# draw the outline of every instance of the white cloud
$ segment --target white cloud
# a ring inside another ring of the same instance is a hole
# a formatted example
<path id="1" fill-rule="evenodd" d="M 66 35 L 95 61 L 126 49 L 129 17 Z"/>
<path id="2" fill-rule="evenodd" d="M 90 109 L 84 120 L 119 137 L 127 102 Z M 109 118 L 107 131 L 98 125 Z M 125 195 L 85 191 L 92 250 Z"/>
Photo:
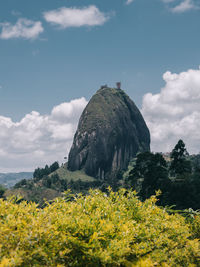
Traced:
<path id="1" fill-rule="evenodd" d="M 170 151 L 180 138 L 185 142 L 188 149 L 191 153 L 196 153 L 200 152 L 200 103 L 200 69 L 195 70 L 191 69 L 190 70 L 176 74 L 169 72 L 164 73 L 163 78 L 166 84 L 161 90 L 159 94 L 153 94 L 149 93 L 143 96 L 142 114 L 143 114 L 151 133 L 151 147 L 153 151 Z"/>
<path id="2" fill-rule="evenodd" d="M 182 1 L 178 0 L 162 0 L 162 2 L 166 4 L 173 13 L 183 13 L 187 11 L 192 10 L 199 9 L 199 6 L 193 1 L 195 0 L 180 0 Z"/>
<path id="3" fill-rule="evenodd" d="M 190 10 L 196 9 L 198 7 L 194 4 L 193 0 L 185 0 L 183 1 L 179 4 L 172 8 L 171 7 L 172 12 L 177 13 L 182 13 L 187 11 Z"/>
<path id="4" fill-rule="evenodd" d="M 131 4 L 134 0 L 127 0 L 126 3 L 127 5 Z"/>
<path id="5" fill-rule="evenodd" d="M 19 122 L 13 122 L 11 118 L 0 116 L 0 172 L 6 172 L 32 170 L 38 166 L 44 166 L 45 164 L 49 164 L 57 160 L 61 162 L 68 153 L 71 146 L 74 134 L 76 130 L 79 118 L 87 102 L 84 97 L 67 102 L 61 104 L 53 108 L 51 114 L 47 115 L 42 115 L 35 111 L 25 115 Z"/>
<path id="6" fill-rule="evenodd" d="M 10 22 L 0 23 L 0 27 L 2 28 L 2 33 L 1 31 L 0 38 L 3 39 L 19 38 L 30 39 L 34 39 L 38 37 L 40 33 L 42 33 L 44 30 L 40 21 L 32 21 L 27 19 L 21 18 L 17 20 L 16 24 L 11 24 Z"/>
<path id="7" fill-rule="evenodd" d="M 81 8 L 74 8 L 76 7 L 68 8 L 64 7 L 46 12 L 44 12 L 44 17 L 46 21 L 52 24 L 58 25 L 62 28 L 75 27 L 88 26 L 92 26 L 103 25 L 109 18 L 106 14 L 100 11 L 96 6 L 92 5 L 87 7 Z"/>
<path id="8" fill-rule="evenodd" d="M 162 0 L 162 2 L 167 3 L 171 3 L 177 0 Z"/>

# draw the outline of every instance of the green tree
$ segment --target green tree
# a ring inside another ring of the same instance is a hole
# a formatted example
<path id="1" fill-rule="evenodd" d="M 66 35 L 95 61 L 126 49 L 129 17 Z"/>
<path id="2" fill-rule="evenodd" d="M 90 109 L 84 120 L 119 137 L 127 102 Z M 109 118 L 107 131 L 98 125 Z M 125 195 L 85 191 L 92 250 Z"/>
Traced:
<path id="1" fill-rule="evenodd" d="M 2 198 L 6 190 L 6 188 L 2 185 L 0 183 L 0 198 Z"/>
<path id="2" fill-rule="evenodd" d="M 14 188 L 19 188 L 25 186 L 26 186 L 28 181 L 25 179 L 20 180 L 18 183 L 17 182 L 14 186 Z"/>
<path id="3" fill-rule="evenodd" d="M 171 176 L 175 176 L 175 177 L 183 175 L 190 174 L 191 172 L 191 164 L 189 160 L 187 160 L 187 158 L 189 155 L 189 154 L 186 149 L 185 146 L 184 142 L 181 140 L 179 140 L 172 151 L 171 156 L 170 172 Z"/>
<path id="4" fill-rule="evenodd" d="M 135 186 L 138 182 L 139 179 L 141 182 L 140 190 L 139 191 L 139 195 L 144 199 L 145 199 L 154 194 L 156 190 L 160 189 L 163 193 L 167 191 L 168 187 L 169 187 L 170 181 L 168 178 L 168 175 L 167 164 L 165 160 L 162 155 L 158 153 L 154 154 L 150 152 L 143 152 L 145 153 L 140 153 L 137 157 L 136 164 L 135 166 L 130 173 L 129 179 L 131 182 L 132 186 Z M 163 194 L 162 199 L 164 196 Z"/>
<path id="5" fill-rule="evenodd" d="M 44 177 L 45 176 L 46 176 L 55 171 L 59 168 L 59 164 L 57 161 L 55 162 L 51 165 L 50 166 L 46 165 L 45 164 L 45 168 L 39 168 L 35 169 L 34 173 L 33 174 L 33 178 L 37 181 L 38 181 Z"/>
<path id="6" fill-rule="evenodd" d="M 50 165 L 49 169 L 50 167 L 50 171 L 51 173 L 55 171 L 59 168 L 59 163 L 57 161 L 55 162 L 51 165 Z"/>

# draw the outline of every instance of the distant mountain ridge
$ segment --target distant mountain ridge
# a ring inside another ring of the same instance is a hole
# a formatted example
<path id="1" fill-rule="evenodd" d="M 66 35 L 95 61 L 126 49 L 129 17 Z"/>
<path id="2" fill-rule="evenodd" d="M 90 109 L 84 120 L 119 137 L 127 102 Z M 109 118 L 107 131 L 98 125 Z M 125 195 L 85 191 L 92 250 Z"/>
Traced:
<path id="1" fill-rule="evenodd" d="M 3 185 L 7 188 L 9 188 L 13 186 L 18 182 L 23 179 L 31 179 L 33 176 L 33 172 L 21 172 L 17 173 L 0 173 L 0 184 Z"/>

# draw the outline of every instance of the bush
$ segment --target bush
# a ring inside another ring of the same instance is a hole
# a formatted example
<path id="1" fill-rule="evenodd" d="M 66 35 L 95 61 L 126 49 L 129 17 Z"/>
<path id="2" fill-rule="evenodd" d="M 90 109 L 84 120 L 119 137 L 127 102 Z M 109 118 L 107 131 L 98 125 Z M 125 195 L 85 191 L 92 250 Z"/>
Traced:
<path id="1" fill-rule="evenodd" d="M 0 198 L 3 197 L 4 193 L 5 193 L 6 189 L 3 185 L 0 184 Z"/>
<path id="2" fill-rule="evenodd" d="M 24 186 L 27 185 L 28 180 L 24 179 L 21 180 L 13 186 L 15 187 L 13 188 L 19 188 Z"/>
<path id="3" fill-rule="evenodd" d="M 89 195 L 73 197 L 73 201 L 68 201 L 72 199 L 71 193 L 66 192 L 64 198 L 58 198 L 51 204 L 40 210 L 36 204 L 23 202 L 16 204 L 14 200 L 0 200 L 0 266 L 162 266 L 200 266 L 200 247 L 199 240 L 194 238 L 198 235 L 198 225 L 194 226 L 195 233 L 194 234 L 191 221 L 187 223 L 186 219 L 178 214 L 169 215 L 164 209 L 156 206 L 156 197 L 154 196 L 144 202 L 139 201 L 134 192 L 122 189 L 115 193 L 110 191 L 108 195 L 98 190 L 92 190 Z"/>

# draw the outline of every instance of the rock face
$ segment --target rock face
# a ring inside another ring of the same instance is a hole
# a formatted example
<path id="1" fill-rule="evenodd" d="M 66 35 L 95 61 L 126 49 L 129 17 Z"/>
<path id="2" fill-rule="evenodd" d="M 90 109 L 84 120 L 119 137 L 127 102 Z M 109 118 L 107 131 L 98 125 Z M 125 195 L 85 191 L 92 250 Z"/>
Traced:
<path id="1" fill-rule="evenodd" d="M 135 156 L 140 151 L 150 151 L 150 134 L 145 122 L 140 112 L 132 100 L 127 96 L 123 90 L 111 88 L 100 88 L 97 92 L 91 99 L 82 114 L 79 123 L 69 155 L 68 165 L 68 169 L 72 171 L 84 169 L 86 174 L 100 179 L 104 179 L 117 174 L 122 170 L 126 168 L 131 158 Z"/>

